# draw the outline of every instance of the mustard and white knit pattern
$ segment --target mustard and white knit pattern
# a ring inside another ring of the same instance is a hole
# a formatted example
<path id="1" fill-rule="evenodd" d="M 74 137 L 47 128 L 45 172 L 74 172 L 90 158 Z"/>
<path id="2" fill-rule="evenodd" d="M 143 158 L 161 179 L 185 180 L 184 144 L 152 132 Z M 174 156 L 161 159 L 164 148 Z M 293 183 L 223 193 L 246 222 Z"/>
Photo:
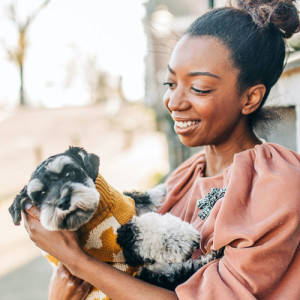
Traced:
<path id="1" fill-rule="evenodd" d="M 117 234 L 117 229 L 122 225 L 130 221 L 133 215 L 135 215 L 135 203 L 131 198 L 120 193 L 110 186 L 101 175 L 98 175 L 95 184 L 97 189 L 100 194 L 100 199 L 98 207 L 94 215 L 90 221 L 82 226 L 77 232 L 80 244 L 87 253 L 99 260 L 109 263 L 113 266 L 131 275 L 135 273 L 136 269 L 126 265 L 122 250 L 116 242 Z M 85 300 L 110 300 L 107 296 L 99 290 L 94 287 Z M 46 258 L 53 264 L 57 266 L 59 262 L 55 258 L 48 254 L 46 254 Z"/>

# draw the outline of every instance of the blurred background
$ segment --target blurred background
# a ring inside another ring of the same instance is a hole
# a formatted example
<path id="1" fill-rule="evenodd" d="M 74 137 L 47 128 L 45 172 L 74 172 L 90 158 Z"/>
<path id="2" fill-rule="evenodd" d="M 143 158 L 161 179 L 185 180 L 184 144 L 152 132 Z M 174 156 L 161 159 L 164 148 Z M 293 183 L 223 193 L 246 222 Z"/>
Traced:
<path id="1" fill-rule="evenodd" d="M 14 197 L 26 183 L 37 164 L 49 156 L 66 150 L 69 145 L 82 147 L 100 156 L 100 171 L 112 186 L 122 191 L 134 189 L 143 190 L 153 186 L 164 179 L 171 170 L 199 149 L 189 149 L 181 145 L 173 130 L 173 124 L 162 104 L 163 86 L 166 68 L 173 47 L 189 24 L 197 17 L 212 8 L 226 5 L 225 0 L 109 0 L 0 0 L 0 7 L 0 228 L 1 232 L 0 249 L 0 299 L 11 300 L 17 299 L 40 300 L 47 299 L 47 289 L 52 269 L 41 256 L 40 252 L 29 239 L 22 226 L 15 227 L 7 210 Z M 300 153 L 300 43 L 299 34 L 295 36 L 286 43 L 289 55 L 283 75 L 270 94 L 268 105 L 279 107 L 283 119 L 269 131 L 261 130 L 258 134 L 266 140 L 282 144 Z"/>

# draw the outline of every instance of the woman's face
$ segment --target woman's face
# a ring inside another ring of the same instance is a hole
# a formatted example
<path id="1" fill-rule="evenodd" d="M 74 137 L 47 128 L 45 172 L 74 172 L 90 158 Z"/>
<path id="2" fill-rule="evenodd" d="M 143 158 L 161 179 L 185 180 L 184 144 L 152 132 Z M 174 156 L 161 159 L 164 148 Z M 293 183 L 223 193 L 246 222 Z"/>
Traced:
<path id="1" fill-rule="evenodd" d="M 175 131 L 179 136 L 182 143 L 190 147 L 209 145 L 217 145 L 222 143 L 227 140 L 238 131 L 241 132 L 245 129 L 246 124 L 245 119 L 241 112 L 242 106 L 241 96 L 237 89 L 237 81 L 238 69 L 234 67 L 228 48 L 215 38 L 205 36 L 201 37 L 194 37 L 184 36 L 178 43 L 174 50 L 169 63 L 166 84 L 168 87 L 164 97 L 164 104 L 170 112 L 175 123 L 174 127 Z"/>

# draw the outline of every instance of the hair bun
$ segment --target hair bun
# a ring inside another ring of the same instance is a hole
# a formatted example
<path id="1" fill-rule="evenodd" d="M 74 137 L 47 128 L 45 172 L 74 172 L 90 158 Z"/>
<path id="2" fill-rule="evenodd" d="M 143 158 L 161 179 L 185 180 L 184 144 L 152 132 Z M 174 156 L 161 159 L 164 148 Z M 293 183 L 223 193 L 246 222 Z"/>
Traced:
<path id="1" fill-rule="evenodd" d="M 294 0 L 236 0 L 236 4 L 238 8 L 248 11 L 251 15 L 253 20 L 259 27 L 264 28 L 276 28 L 280 33 L 282 37 L 287 38 L 291 37 L 294 33 L 299 31 L 300 24 L 298 12 Z"/>

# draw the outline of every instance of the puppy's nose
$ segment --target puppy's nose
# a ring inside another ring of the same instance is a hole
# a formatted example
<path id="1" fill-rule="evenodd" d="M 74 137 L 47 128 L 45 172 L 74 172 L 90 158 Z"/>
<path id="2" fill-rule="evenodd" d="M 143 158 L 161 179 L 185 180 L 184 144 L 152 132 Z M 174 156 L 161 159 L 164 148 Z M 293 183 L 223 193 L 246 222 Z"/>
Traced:
<path id="1" fill-rule="evenodd" d="M 58 201 L 57 206 L 59 208 L 62 210 L 66 210 L 70 208 L 70 204 L 71 204 L 70 200 L 70 196 L 66 196 L 62 198 Z"/>

